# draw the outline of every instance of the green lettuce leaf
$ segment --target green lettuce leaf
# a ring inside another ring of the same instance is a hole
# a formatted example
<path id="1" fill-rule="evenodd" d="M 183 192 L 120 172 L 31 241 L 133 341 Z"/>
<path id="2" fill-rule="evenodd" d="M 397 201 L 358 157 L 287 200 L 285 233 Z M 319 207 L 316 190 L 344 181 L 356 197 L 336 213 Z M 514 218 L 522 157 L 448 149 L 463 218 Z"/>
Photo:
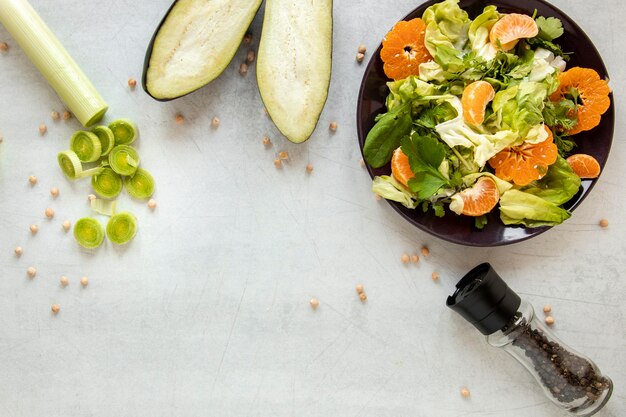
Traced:
<path id="1" fill-rule="evenodd" d="M 483 8 L 483 13 L 476 17 L 469 26 L 468 35 L 471 48 L 475 55 L 482 58 L 487 61 L 488 61 L 496 57 L 497 50 L 491 43 L 489 39 L 489 33 L 493 25 L 498 21 L 499 17 L 496 6 L 491 5 Z"/>
<path id="2" fill-rule="evenodd" d="M 551 202 L 532 194 L 517 190 L 512 189 L 505 192 L 500 199 L 500 218 L 505 225 L 523 225 L 531 228 L 545 226 L 552 226 L 557 225 L 568 219 L 571 215 L 568 211 Z"/>
<path id="3" fill-rule="evenodd" d="M 463 50 L 468 39 L 468 33 L 469 21 L 468 14 L 458 6 L 458 0 L 445 0 L 445 1 L 435 4 L 427 8 L 423 14 L 422 18 L 426 24 L 425 39 L 425 45 L 437 63 L 441 65 L 443 69 L 452 72 L 459 72 L 463 70 Z"/>
<path id="4" fill-rule="evenodd" d="M 522 189 L 524 192 L 535 195 L 547 201 L 557 205 L 563 204 L 571 199 L 579 190 L 581 183 L 581 179 L 574 172 L 565 159 L 559 156 L 556 162 L 550 166 L 546 175 L 540 180 L 532 182 L 530 185 Z"/>
<path id="5" fill-rule="evenodd" d="M 372 191 L 385 199 L 395 201 L 410 209 L 414 209 L 418 205 L 415 194 L 406 189 L 406 188 L 391 176 L 376 176 L 373 180 L 372 187 Z"/>
<path id="6" fill-rule="evenodd" d="M 410 76 L 404 79 L 386 83 L 390 91 L 386 101 L 386 105 L 389 111 L 393 110 L 404 103 L 426 97 L 430 97 L 437 94 L 437 91 L 435 86 L 419 79 L 417 76 Z"/>
<path id="7" fill-rule="evenodd" d="M 363 152 L 365 161 L 374 168 L 382 167 L 390 161 L 394 150 L 400 145 L 402 138 L 410 134 L 413 123 L 410 114 L 403 108 L 398 108 L 397 111 L 391 111 L 383 115 L 378 120 L 368 134 L 364 143 Z"/>
<path id="8" fill-rule="evenodd" d="M 533 127 L 543 122 L 543 116 L 542 112 L 545 106 L 544 102 L 547 96 L 548 90 L 548 84 L 543 82 L 522 81 L 496 93 L 495 97 L 492 103 L 492 108 L 496 118 L 499 122 L 499 128 L 512 130 L 518 133 L 521 137 L 525 137 Z"/>

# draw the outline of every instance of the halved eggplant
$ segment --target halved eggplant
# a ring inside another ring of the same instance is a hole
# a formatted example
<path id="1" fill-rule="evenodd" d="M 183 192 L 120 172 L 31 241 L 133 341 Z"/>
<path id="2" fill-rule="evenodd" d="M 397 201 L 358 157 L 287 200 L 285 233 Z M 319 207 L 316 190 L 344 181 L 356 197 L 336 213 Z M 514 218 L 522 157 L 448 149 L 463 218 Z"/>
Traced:
<path id="1" fill-rule="evenodd" d="M 155 99 L 165 101 L 180 97 L 201 88 L 216 78 L 226 68 L 236 52 L 249 26 L 263 0 L 175 0 L 159 25 L 151 41 L 146 54 L 142 83 L 144 90 Z"/>
<path id="2" fill-rule="evenodd" d="M 299 0 L 267 0 L 265 6 L 265 14 L 257 62 L 257 79 L 261 97 L 270 116 L 277 127 L 291 142 L 298 143 L 306 141 L 314 131 L 327 98 L 331 74 L 333 14 L 332 13 L 332 0 L 303 1 Z"/>

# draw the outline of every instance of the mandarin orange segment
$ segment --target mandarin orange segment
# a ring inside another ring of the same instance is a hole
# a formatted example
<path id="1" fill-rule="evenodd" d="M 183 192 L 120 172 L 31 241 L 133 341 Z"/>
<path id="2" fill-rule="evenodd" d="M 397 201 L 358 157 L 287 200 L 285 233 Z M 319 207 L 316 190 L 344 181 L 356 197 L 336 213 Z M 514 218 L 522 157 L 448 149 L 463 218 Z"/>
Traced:
<path id="1" fill-rule="evenodd" d="M 385 37 L 382 43 L 381 58 L 384 63 L 384 71 L 387 76 L 394 80 L 403 79 L 411 75 L 419 75 L 419 64 L 433 60 L 424 43 L 426 26 L 422 19 L 416 18 L 409 21 L 399 21 Z"/>
<path id="2" fill-rule="evenodd" d="M 399 182 L 404 185 L 408 187 L 408 181 L 414 177 L 414 174 L 411 169 L 408 156 L 399 147 L 394 151 L 391 162 L 391 168 L 393 177 Z"/>
<path id="3" fill-rule="evenodd" d="M 600 174 L 601 169 L 599 164 L 597 160 L 592 156 L 585 154 L 574 154 L 567 158 L 566 160 L 576 174 L 582 179 L 588 179 L 597 178 Z"/>
<path id="4" fill-rule="evenodd" d="M 460 192 L 459 195 L 463 201 L 463 209 L 462 214 L 469 216 L 480 216 L 490 212 L 498 203 L 500 196 L 497 186 L 494 180 L 486 176 L 482 176 L 471 188 L 468 188 Z"/>
<path id="5" fill-rule="evenodd" d="M 594 70 L 589 68 L 573 67 L 559 75 L 559 88 L 549 97 L 553 101 L 559 101 L 567 95 L 571 93 L 572 88 L 577 90 L 581 102 L 576 111 L 576 116 L 579 122 L 567 132 L 572 135 L 580 132 L 589 130 L 595 127 L 600 123 L 601 115 L 605 113 L 610 106 L 610 89 L 606 80 L 601 79 L 598 73 Z"/>
<path id="6" fill-rule="evenodd" d="M 532 181 L 540 179 L 547 173 L 548 167 L 556 161 L 558 154 L 557 146 L 553 142 L 553 134 L 546 125 L 545 128 L 548 133 L 548 138 L 542 142 L 536 144 L 524 143 L 521 145 L 504 149 L 489 160 L 490 166 L 495 169 L 495 175 L 500 178 L 507 181 L 512 181 L 516 184 L 522 186 L 527 185 Z"/>
<path id="7" fill-rule="evenodd" d="M 534 19 L 528 15 L 512 13 L 505 15 L 496 22 L 490 31 L 489 37 L 492 44 L 497 46 L 498 40 L 503 50 L 509 50 L 513 48 L 521 38 L 531 38 L 537 36 L 539 29 Z"/>
<path id="8" fill-rule="evenodd" d="M 481 80 L 473 82 L 465 87 L 463 91 L 462 98 L 463 117 L 466 122 L 473 125 L 479 125 L 483 123 L 485 116 L 485 112 L 487 104 L 492 101 L 495 96 L 495 91 L 490 83 Z"/>

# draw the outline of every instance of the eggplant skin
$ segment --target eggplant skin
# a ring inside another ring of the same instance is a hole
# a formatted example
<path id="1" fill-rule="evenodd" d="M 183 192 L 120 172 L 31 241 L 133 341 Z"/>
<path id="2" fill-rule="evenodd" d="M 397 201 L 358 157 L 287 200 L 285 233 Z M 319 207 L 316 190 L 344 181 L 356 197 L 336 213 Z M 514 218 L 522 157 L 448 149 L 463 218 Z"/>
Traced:
<path id="1" fill-rule="evenodd" d="M 261 97 L 270 116 L 278 129 L 292 142 L 301 143 L 307 140 L 314 131 L 327 99 L 332 69 L 333 0 L 266 0 L 264 21 L 257 59 L 257 80 Z"/>
<path id="2" fill-rule="evenodd" d="M 167 101 L 184 96 L 206 85 L 219 76 L 231 61 L 263 0 L 175 0 L 158 26 L 147 49 L 142 78 L 143 89 L 153 98 L 160 101 Z"/>

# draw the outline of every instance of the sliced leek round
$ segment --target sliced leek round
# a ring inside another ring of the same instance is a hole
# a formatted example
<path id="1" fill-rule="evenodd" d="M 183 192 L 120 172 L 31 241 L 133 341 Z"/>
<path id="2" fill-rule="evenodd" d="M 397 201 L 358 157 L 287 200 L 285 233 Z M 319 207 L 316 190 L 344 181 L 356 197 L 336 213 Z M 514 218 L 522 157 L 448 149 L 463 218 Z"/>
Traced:
<path id="1" fill-rule="evenodd" d="M 107 167 L 108 168 L 103 168 L 101 172 L 92 176 L 92 187 L 97 195 L 103 198 L 110 199 L 116 197 L 121 191 L 123 187 L 123 181 L 119 174 Z"/>
<path id="2" fill-rule="evenodd" d="M 106 234 L 110 241 L 116 244 L 121 245 L 126 243 L 133 239 L 137 231 L 137 221 L 134 215 L 129 212 L 122 212 L 112 216 L 109 220 L 106 227 Z"/>
<path id="3" fill-rule="evenodd" d="M 101 245 L 104 239 L 105 235 L 103 227 L 96 219 L 88 217 L 79 219 L 75 224 L 73 233 L 75 240 L 82 246 L 86 248 L 92 249 Z"/>
<path id="4" fill-rule="evenodd" d="M 85 131 L 76 131 L 72 136 L 70 140 L 70 149 L 75 152 L 81 162 L 93 162 L 98 160 L 101 155 L 101 146 L 99 138 L 94 133 Z"/>
<path id="5" fill-rule="evenodd" d="M 155 184 L 153 176 L 145 169 L 138 168 L 134 175 L 131 177 L 127 177 L 124 182 L 127 192 L 133 197 L 140 199 L 145 199 L 151 197 L 154 192 Z"/>
<path id="6" fill-rule="evenodd" d="M 93 128 L 92 131 L 98 138 L 100 140 L 101 148 L 101 156 L 105 156 L 108 154 L 115 144 L 115 139 L 112 131 L 106 126 L 99 125 Z"/>
<path id="7" fill-rule="evenodd" d="M 138 131 L 137 127 L 134 122 L 128 119 L 119 119 L 110 123 L 108 127 L 109 127 L 113 134 L 115 139 L 115 145 L 129 145 L 136 139 L 138 135 Z"/>
<path id="8" fill-rule="evenodd" d="M 99 173 L 102 169 L 102 167 L 97 167 L 86 170 L 84 170 L 81 162 L 77 154 L 71 150 L 67 150 L 59 153 L 57 159 L 60 167 L 63 172 L 69 179 L 73 180 L 90 176 Z"/>
<path id="9" fill-rule="evenodd" d="M 126 176 L 130 176 L 134 174 L 138 168 L 140 159 L 137 152 L 133 147 L 126 145 L 117 145 L 109 152 L 109 165 L 118 174 Z"/>

